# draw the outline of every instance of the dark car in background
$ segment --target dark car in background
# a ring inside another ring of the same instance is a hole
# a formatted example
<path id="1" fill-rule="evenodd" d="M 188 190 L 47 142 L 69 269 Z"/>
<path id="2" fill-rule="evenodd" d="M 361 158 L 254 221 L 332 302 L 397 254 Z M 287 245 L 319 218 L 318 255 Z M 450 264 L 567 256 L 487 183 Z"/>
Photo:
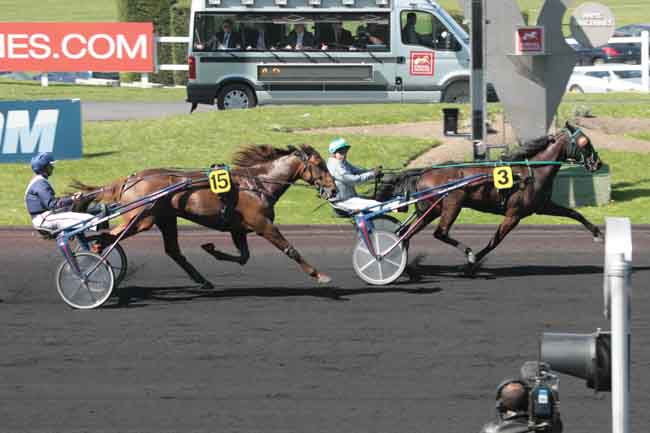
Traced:
<path id="1" fill-rule="evenodd" d="M 650 24 L 631 24 L 629 25 L 623 26 L 617 29 L 614 34 L 614 37 L 637 37 L 641 36 L 641 31 L 646 31 L 650 32 Z"/>
<path id="2" fill-rule="evenodd" d="M 617 63 L 640 64 L 641 60 L 641 49 L 639 44 L 629 43 L 611 43 L 600 47 L 592 48 L 587 48 L 580 45 L 576 42 L 569 42 L 570 46 L 575 50 L 577 57 L 577 65 L 582 66 L 597 65 L 607 63 Z"/>

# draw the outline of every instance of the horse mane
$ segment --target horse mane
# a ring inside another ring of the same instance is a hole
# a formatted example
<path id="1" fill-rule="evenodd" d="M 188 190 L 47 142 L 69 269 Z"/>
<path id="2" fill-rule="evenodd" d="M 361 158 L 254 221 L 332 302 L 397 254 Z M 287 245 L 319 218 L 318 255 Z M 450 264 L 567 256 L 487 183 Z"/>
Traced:
<path id="1" fill-rule="evenodd" d="M 551 135 L 547 135 L 538 138 L 527 141 L 518 149 L 511 154 L 503 158 L 504 160 L 509 161 L 515 161 L 522 160 L 533 157 L 548 147 L 548 146 L 556 141 L 555 137 Z"/>
<path id="2" fill-rule="evenodd" d="M 265 144 L 260 145 L 249 145 L 235 154 L 233 161 L 234 165 L 238 167 L 249 167 L 268 162 L 293 153 L 297 151 L 301 151 L 305 153 L 309 156 L 318 152 L 313 147 L 305 144 L 300 145 L 300 149 L 290 144 L 286 149 L 278 148 Z"/>

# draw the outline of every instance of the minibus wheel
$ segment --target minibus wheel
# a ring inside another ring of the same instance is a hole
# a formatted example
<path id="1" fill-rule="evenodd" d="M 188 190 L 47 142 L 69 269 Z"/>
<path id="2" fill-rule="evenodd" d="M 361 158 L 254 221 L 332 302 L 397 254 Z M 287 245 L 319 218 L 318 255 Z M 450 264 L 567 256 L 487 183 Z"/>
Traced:
<path id="1" fill-rule="evenodd" d="M 234 84 L 229 84 L 223 87 L 219 92 L 217 96 L 217 107 L 222 110 L 231 109 L 236 109 L 251 108 L 256 106 L 256 99 L 252 90 L 248 85 L 236 83 Z"/>
<path id="2" fill-rule="evenodd" d="M 442 102 L 449 103 L 467 103 L 470 101 L 469 90 L 469 83 L 466 81 L 458 81 L 449 85 L 445 90 L 442 98 Z"/>

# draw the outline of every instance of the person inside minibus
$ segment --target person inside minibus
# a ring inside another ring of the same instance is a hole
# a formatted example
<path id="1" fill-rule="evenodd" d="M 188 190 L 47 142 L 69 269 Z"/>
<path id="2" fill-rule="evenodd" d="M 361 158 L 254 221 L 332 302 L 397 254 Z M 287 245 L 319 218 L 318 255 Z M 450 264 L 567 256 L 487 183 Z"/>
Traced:
<path id="1" fill-rule="evenodd" d="M 305 30 L 305 24 L 299 23 L 294 25 L 294 30 L 289 34 L 285 44 L 285 49 L 291 49 L 300 50 L 313 48 L 315 44 L 315 39 L 313 34 Z"/>
<path id="2" fill-rule="evenodd" d="M 360 49 L 364 50 L 370 45 L 383 45 L 385 40 L 378 36 L 379 32 L 378 27 L 374 24 L 370 23 L 366 26 L 360 25 L 357 29 L 355 38 L 351 46 L 350 45 L 350 50 L 355 50 Z"/>
<path id="3" fill-rule="evenodd" d="M 339 50 L 343 49 L 346 50 L 353 44 L 353 38 L 351 32 L 342 27 L 342 22 L 335 22 L 330 24 L 326 23 L 321 24 L 319 38 L 320 44 L 322 49 Z"/>
<path id="4" fill-rule="evenodd" d="M 402 29 L 402 39 L 404 43 L 414 45 L 421 44 L 420 35 L 416 32 L 417 16 L 415 12 L 408 12 L 407 17 L 406 25 Z"/>
<path id="5" fill-rule="evenodd" d="M 378 45 L 385 45 L 388 38 L 388 26 L 386 25 L 374 23 L 368 23 L 367 30 L 369 37 L 369 44 Z"/>
<path id="6" fill-rule="evenodd" d="M 273 45 L 271 38 L 270 30 L 266 24 L 262 23 L 255 23 L 253 27 L 247 27 L 244 32 L 246 49 L 249 50 L 253 49 L 258 50 L 264 50 L 271 49 Z"/>
<path id="7" fill-rule="evenodd" d="M 234 26 L 232 20 L 226 18 L 222 25 L 222 31 L 218 32 L 211 36 L 206 43 L 207 49 L 213 51 L 229 49 L 237 49 L 241 48 L 241 37 L 239 33 L 234 31 Z"/>

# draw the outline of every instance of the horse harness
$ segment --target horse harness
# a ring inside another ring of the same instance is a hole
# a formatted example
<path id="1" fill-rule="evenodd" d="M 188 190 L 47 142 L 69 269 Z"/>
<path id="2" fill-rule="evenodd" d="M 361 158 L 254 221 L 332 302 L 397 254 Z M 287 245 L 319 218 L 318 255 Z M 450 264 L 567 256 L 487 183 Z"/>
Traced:
<path id="1" fill-rule="evenodd" d="M 264 184 L 292 185 L 295 180 L 291 182 L 279 181 L 264 178 L 251 174 L 246 167 L 246 174 L 238 174 L 238 176 L 247 179 L 246 186 L 239 185 L 242 182 L 233 182 L 231 188 L 228 192 L 218 194 L 223 204 L 219 217 L 219 226 L 227 226 L 231 220 L 238 203 L 238 191 L 249 191 L 255 194 L 262 200 L 268 203 L 275 198 L 265 188 Z M 171 172 L 167 173 L 158 173 L 147 176 L 136 176 L 135 173 L 128 176 L 120 189 L 119 197 L 142 181 L 149 177 L 157 177 L 163 175 L 175 177 L 188 177 L 188 173 L 176 172 Z M 302 166 L 295 176 L 298 180 L 308 169 L 309 177 L 309 181 L 315 179 L 312 166 L 309 162 L 311 156 L 305 152 L 297 150 L 294 154 L 300 158 Z M 207 176 L 195 180 L 190 177 L 192 187 L 200 183 L 209 183 L 209 175 L 213 170 L 222 169 L 230 171 L 228 165 L 215 163 L 211 165 L 208 169 L 200 169 Z"/>

